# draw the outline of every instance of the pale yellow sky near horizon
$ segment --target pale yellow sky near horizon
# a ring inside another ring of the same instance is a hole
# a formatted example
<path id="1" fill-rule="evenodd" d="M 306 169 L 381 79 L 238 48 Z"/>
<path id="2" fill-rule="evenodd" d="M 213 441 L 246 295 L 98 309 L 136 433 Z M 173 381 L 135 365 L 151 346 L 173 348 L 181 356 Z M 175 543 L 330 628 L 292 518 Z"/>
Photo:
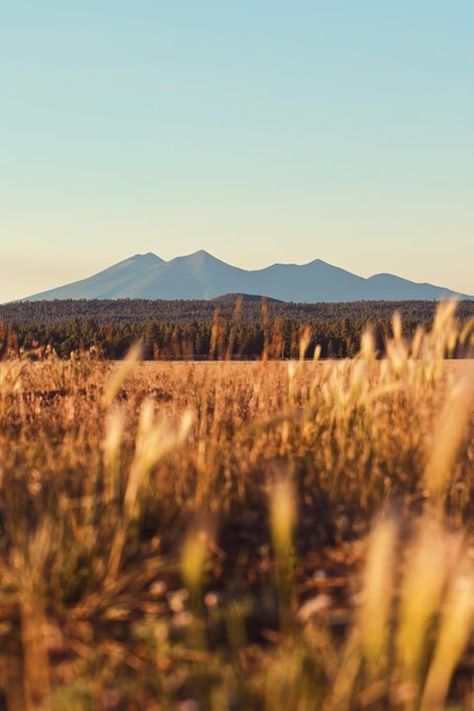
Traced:
<path id="1" fill-rule="evenodd" d="M 141 240 L 105 240 L 97 236 L 96 248 L 74 253 L 74 257 L 60 245 L 60 237 L 52 249 L 45 250 L 39 245 L 19 253 L 8 245 L 0 250 L 0 303 L 19 298 L 90 276 L 99 271 L 136 253 L 154 252 L 166 260 L 201 249 L 205 249 L 224 261 L 245 269 L 259 269 L 275 262 L 290 263 L 303 263 L 319 258 L 352 272 L 366 277 L 378 272 L 390 272 L 414 281 L 424 281 L 472 295 L 474 291 L 474 282 L 469 268 L 467 275 L 459 274 L 456 264 L 458 259 L 451 252 L 449 239 L 440 239 L 438 244 L 434 241 L 428 253 L 422 241 L 417 245 L 415 240 L 405 251 L 411 258 L 401 260 L 395 249 L 382 248 L 363 253 L 356 245 L 337 250 L 337 239 L 315 240 L 313 251 L 298 244 L 298 240 L 292 240 L 292 249 L 288 248 L 285 236 L 278 241 L 255 235 L 252 241 L 256 248 L 243 252 L 239 246 L 239 235 L 228 229 L 223 245 L 215 245 L 213 240 L 177 239 L 155 240 L 151 237 Z M 172 251 L 175 244 L 182 245 L 180 251 Z"/>

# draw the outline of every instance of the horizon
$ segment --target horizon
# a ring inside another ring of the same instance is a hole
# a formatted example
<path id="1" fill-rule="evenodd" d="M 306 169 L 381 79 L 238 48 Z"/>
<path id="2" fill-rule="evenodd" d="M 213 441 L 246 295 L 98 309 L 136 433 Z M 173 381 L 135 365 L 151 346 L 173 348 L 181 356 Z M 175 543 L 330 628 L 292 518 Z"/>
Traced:
<path id="1" fill-rule="evenodd" d="M 47 287 L 36 292 L 31 292 L 27 295 L 30 296 L 88 279 L 131 259 L 138 257 L 155 256 L 163 262 L 168 263 L 176 259 L 191 257 L 202 253 L 225 264 L 247 272 L 261 271 L 274 266 L 305 266 L 315 262 L 320 262 L 365 279 L 377 276 L 393 276 L 410 281 L 416 284 L 436 286 L 471 297 L 474 295 L 467 291 L 463 291 L 445 283 L 437 284 L 425 278 L 411 278 L 402 273 L 395 272 L 384 269 L 363 274 L 347 265 L 336 264 L 319 257 L 310 258 L 303 261 L 269 261 L 254 267 L 244 266 L 233 261 L 229 261 L 204 248 L 198 248 L 193 251 L 175 255 L 165 258 L 152 249 L 144 252 L 139 252 L 119 257 L 116 261 L 99 266 L 95 270 L 81 273 L 69 281 L 50 283 Z M 27 298 L 24 294 L 2 301 L 0 288 L 0 304 L 5 304 Z"/>
<path id="2" fill-rule="evenodd" d="M 420 281 L 408 280 L 401 274 L 396 274 L 385 271 L 375 273 L 365 277 L 339 265 L 332 264 L 318 257 L 302 263 L 290 262 L 274 262 L 257 269 L 248 269 L 237 266 L 218 257 L 204 249 L 198 249 L 193 252 L 185 254 L 179 254 L 169 259 L 165 259 L 154 251 L 140 252 L 130 255 L 91 274 L 84 275 L 74 281 L 63 284 L 59 283 L 47 290 L 26 295 L 4 302 L 0 302 L 3 306 L 16 301 L 27 301 L 49 292 L 83 283 L 88 281 L 133 261 L 144 260 L 152 258 L 157 261 L 157 265 L 164 264 L 169 264 L 179 260 L 190 260 L 195 257 L 205 257 L 226 267 L 234 268 L 247 274 L 253 274 L 266 271 L 276 267 L 304 267 L 319 263 L 325 266 L 369 282 L 372 278 L 383 277 L 394 277 L 403 281 L 407 281 L 417 286 L 433 287 L 454 293 L 456 297 L 465 298 L 469 300 L 474 299 L 474 294 L 453 289 L 448 284 L 434 284 L 425 280 Z M 241 293 L 247 295 L 247 291 L 231 291 L 220 294 Z M 182 298 L 186 300 L 187 296 L 181 297 L 155 297 L 159 299 L 176 298 Z M 268 296 L 268 294 L 258 292 L 263 297 Z M 306 303 L 317 303 L 309 299 Z M 123 296 L 122 298 L 143 298 Z M 250 294 L 249 291 L 248 295 L 258 295 L 257 292 Z M 55 296 L 52 298 L 72 298 Z M 84 297 L 88 298 L 106 298 L 104 297 Z M 384 300 L 392 301 L 390 297 Z M 202 297 L 190 297 L 199 299 Z M 270 297 L 280 299 L 280 297 Z"/>
<path id="3" fill-rule="evenodd" d="M 365 279 L 369 279 L 374 276 L 384 276 L 382 275 L 395 276 L 404 279 L 408 277 L 385 270 L 368 274 L 367 276 L 362 275 L 354 271 L 349 267 L 338 264 L 334 264 L 318 257 L 311 258 L 306 261 L 269 262 L 263 265 L 252 268 L 238 265 L 215 255 L 214 253 L 202 248 L 199 248 L 194 251 L 182 254 L 178 254 L 167 259 L 154 251 L 138 252 L 123 258 L 87 276 L 79 277 L 78 281 L 86 279 L 121 263 L 134 258 L 151 256 L 156 257 L 164 263 L 168 263 L 176 259 L 187 258 L 203 254 L 227 265 L 245 271 L 260 271 L 275 266 L 306 266 L 315 262 L 319 262 L 342 270 Z M 412 280 L 416 283 L 433 285 L 429 281 L 422 279 L 419 281 Z M 457 290 L 447 284 L 440 284 L 441 287 L 453 291 Z"/>
<path id="4" fill-rule="evenodd" d="M 47 0 L 39 8 L 21 0 L 5 9 L 0 35 L 4 58 L 0 71 L 5 97 L 0 126 L 3 135 L 0 228 L 0 302 L 11 301 L 92 275 L 136 251 L 136 242 L 166 259 L 201 248 L 242 269 L 256 270 L 273 263 L 308 263 L 314 256 L 364 277 L 388 272 L 413 281 L 443 285 L 461 293 L 473 294 L 474 232 L 474 137 L 474 96 L 471 90 L 474 58 L 470 29 L 474 21 L 474 5 L 466 0 L 449 6 L 441 0 L 388 4 L 343 2 L 333 7 L 320 0 L 293 3 L 245 0 L 234 7 L 212 0 L 171 5 L 138 0 L 133 4 L 85 1 L 78 7 Z"/>

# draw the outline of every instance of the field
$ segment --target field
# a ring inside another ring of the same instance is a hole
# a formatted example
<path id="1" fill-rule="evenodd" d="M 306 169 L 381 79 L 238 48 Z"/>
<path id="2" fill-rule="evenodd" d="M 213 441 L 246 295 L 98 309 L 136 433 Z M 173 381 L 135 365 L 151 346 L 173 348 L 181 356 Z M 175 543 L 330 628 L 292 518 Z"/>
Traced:
<path id="1" fill-rule="evenodd" d="M 356 359 L 321 362 L 309 352 L 303 333 L 299 361 L 142 363 L 138 347 L 122 362 L 101 362 L 84 356 L 63 360 L 53 357 L 37 362 L 15 357 L 0 364 L 0 708 L 16 711 L 23 709 L 176 709 L 180 711 L 398 709 L 474 709 L 474 497 L 474 361 L 449 361 L 444 358 L 460 337 L 452 304 L 439 309 L 432 331 L 405 341 L 397 317 L 382 360 L 377 359 L 373 340 L 367 332 Z M 472 324 L 462 325 L 462 340 L 472 339 Z"/>

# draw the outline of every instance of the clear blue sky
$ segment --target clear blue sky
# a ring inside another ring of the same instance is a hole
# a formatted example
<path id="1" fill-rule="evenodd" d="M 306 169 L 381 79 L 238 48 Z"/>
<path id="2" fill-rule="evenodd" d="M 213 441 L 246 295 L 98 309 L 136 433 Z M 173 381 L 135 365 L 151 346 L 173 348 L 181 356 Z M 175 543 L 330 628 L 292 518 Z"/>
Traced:
<path id="1" fill-rule="evenodd" d="M 238 0 L 80 0 L 11 0 L 2 4 L 0 31 L 0 302 L 79 278 L 137 252 L 153 251 L 166 259 L 203 248 L 236 265 L 252 268 L 275 262 L 304 262 L 318 257 L 364 275 L 384 270 L 474 293 L 474 0 Z"/>

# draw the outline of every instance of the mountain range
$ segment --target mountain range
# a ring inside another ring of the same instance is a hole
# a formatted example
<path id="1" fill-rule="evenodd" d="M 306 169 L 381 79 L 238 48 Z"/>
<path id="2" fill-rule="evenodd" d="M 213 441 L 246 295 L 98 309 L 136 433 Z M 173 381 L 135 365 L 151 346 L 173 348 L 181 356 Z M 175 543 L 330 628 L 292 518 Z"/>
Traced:
<path id="1" fill-rule="evenodd" d="M 435 300 L 452 297 L 473 299 L 474 296 L 460 294 L 449 289 L 427 283 L 418 283 L 390 274 L 383 273 L 364 278 L 318 259 L 302 265 L 290 264 L 274 264 L 263 269 L 249 270 L 238 268 L 216 258 L 203 250 L 166 261 L 152 253 L 139 254 L 118 263 L 88 278 L 21 299 L 30 301 L 64 299 L 210 299 L 229 293 L 260 295 L 291 302 L 345 302 L 365 300 Z"/>

